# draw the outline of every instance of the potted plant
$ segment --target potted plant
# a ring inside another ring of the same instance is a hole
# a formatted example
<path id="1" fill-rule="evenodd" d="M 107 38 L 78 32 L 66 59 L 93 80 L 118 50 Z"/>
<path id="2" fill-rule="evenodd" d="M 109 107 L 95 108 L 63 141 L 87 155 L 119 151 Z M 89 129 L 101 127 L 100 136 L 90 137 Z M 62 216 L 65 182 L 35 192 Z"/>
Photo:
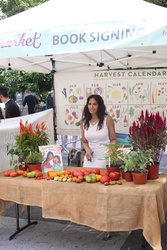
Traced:
<path id="1" fill-rule="evenodd" d="M 41 171 L 41 164 L 43 160 L 43 156 L 41 152 L 37 151 L 34 151 L 32 152 L 28 155 L 26 156 L 25 160 L 25 164 L 26 164 L 28 169 L 30 170 L 28 171 L 34 171 L 32 170 L 36 169 Z"/>
<path id="2" fill-rule="evenodd" d="M 149 179 L 156 178 L 158 178 L 159 168 L 159 164 L 162 156 L 163 150 L 164 152 L 167 144 L 167 132 L 166 117 L 162 117 L 158 112 L 155 114 L 151 113 L 147 110 L 144 112 L 142 109 L 140 117 L 137 120 L 133 122 L 129 129 L 129 139 L 133 147 L 133 150 L 139 151 L 140 150 L 144 151 L 150 149 L 152 149 L 152 153 L 153 163 L 152 165 L 156 172 L 153 177 L 150 175 L 151 171 L 149 173 Z"/>
<path id="3" fill-rule="evenodd" d="M 49 138 L 47 133 L 46 132 L 46 127 L 45 122 L 37 123 L 34 129 L 32 125 L 33 124 L 28 124 L 28 120 L 27 120 L 24 125 L 21 119 L 20 122 L 20 132 L 19 134 L 15 136 L 15 144 L 13 145 L 8 144 L 7 147 L 7 152 L 11 157 L 10 162 L 10 166 L 13 166 L 15 170 L 23 163 L 21 162 L 25 162 L 25 160 L 28 155 L 32 155 L 33 152 L 39 152 L 39 146 L 46 145 L 50 144 L 49 143 Z"/>
<path id="4" fill-rule="evenodd" d="M 122 161 L 123 159 L 123 163 L 120 167 L 120 168 L 122 171 L 122 178 L 123 178 L 127 181 L 129 181 L 127 182 L 133 181 L 132 174 L 132 172 L 134 168 L 134 163 L 132 159 L 132 154 L 131 156 L 130 151 L 127 151 L 123 156 Z"/>
<path id="5" fill-rule="evenodd" d="M 121 165 L 121 169 L 124 169 L 125 172 L 130 171 L 132 172 L 133 180 L 135 184 L 144 184 L 147 182 L 147 178 L 148 170 L 147 168 L 148 164 L 153 163 L 152 155 L 152 151 L 150 148 L 149 150 L 143 151 L 142 150 L 136 151 L 130 151 L 128 154 L 124 155 L 123 161 L 124 163 L 125 164 Z"/>
<path id="6" fill-rule="evenodd" d="M 108 144 L 102 144 L 107 148 L 105 152 L 104 153 L 103 159 L 107 160 L 106 161 L 106 167 L 109 172 L 120 172 L 120 170 L 119 168 L 122 163 L 122 154 L 123 150 L 122 149 L 122 145 L 117 143 L 110 143 Z"/>

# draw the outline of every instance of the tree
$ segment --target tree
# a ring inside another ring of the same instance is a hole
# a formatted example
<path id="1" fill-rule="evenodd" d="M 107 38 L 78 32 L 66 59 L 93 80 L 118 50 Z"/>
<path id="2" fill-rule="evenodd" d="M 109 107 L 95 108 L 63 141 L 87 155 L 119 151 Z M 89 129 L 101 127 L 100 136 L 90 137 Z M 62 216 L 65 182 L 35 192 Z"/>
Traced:
<path id="1" fill-rule="evenodd" d="M 0 8 L 3 14 L 1 18 L 4 18 L 9 17 L 24 11 L 34 7 L 47 1 L 48 0 L 1 0 L 0 3 Z"/>
<path id="2" fill-rule="evenodd" d="M 23 71 L 9 70 L 1 70 L 0 79 L 0 84 L 5 86 L 8 88 L 9 92 L 9 96 L 14 99 L 17 97 L 15 95 L 17 91 L 22 93 L 26 90 L 24 89 L 28 89 L 32 92 L 36 92 L 37 95 L 40 101 L 40 102 L 45 103 L 48 95 L 48 90 L 49 92 L 52 86 L 52 82 L 51 75 L 49 74 L 35 73 Z"/>
<path id="3" fill-rule="evenodd" d="M 158 5 L 163 7 L 167 7 L 167 0 L 145 0 L 145 1 Z"/>

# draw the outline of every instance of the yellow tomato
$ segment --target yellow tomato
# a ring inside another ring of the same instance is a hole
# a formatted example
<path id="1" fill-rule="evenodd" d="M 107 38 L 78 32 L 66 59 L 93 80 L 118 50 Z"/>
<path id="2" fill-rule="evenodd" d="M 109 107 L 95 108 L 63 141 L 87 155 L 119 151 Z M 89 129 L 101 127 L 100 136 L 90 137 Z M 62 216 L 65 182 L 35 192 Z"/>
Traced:
<path id="1" fill-rule="evenodd" d="M 100 180 L 102 176 L 98 174 L 96 174 L 96 181 L 100 181 Z"/>

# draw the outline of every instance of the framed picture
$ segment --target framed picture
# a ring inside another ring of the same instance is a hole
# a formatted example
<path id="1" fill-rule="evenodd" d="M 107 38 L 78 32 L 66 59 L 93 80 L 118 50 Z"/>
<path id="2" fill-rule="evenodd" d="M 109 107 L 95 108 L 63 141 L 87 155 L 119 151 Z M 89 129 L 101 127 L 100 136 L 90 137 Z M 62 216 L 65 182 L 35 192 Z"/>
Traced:
<path id="1" fill-rule="evenodd" d="M 43 156 L 42 169 L 43 172 L 46 173 L 49 171 L 54 170 L 62 170 L 64 169 L 63 164 L 62 156 L 61 151 L 61 146 L 57 144 L 55 145 L 39 146 L 39 149 Z"/>

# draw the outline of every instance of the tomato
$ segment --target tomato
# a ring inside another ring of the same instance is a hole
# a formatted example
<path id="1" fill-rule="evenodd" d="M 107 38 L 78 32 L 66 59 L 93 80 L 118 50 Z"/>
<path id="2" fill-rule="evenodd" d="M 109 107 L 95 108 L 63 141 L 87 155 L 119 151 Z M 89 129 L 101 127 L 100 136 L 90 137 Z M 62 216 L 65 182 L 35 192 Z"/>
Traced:
<path id="1" fill-rule="evenodd" d="M 9 177 L 10 176 L 10 172 L 9 171 L 5 171 L 4 174 L 4 176 Z"/>
<path id="2" fill-rule="evenodd" d="M 76 180 L 76 183 L 81 183 L 82 182 L 78 177 Z"/>
<path id="3" fill-rule="evenodd" d="M 96 168 L 95 168 L 91 170 L 90 173 L 99 174 L 100 174 L 100 169 Z"/>
<path id="4" fill-rule="evenodd" d="M 101 172 L 100 175 L 105 176 L 103 175 L 108 176 L 109 175 L 108 172 Z"/>
<path id="5" fill-rule="evenodd" d="M 78 178 L 79 179 L 82 181 L 84 181 L 84 176 L 83 175 L 79 175 Z"/>
<path id="6" fill-rule="evenodd" d="M 38 177 L 42 177 L 43 175 L 43 173 L 39 171 L 38 173 L 37 171 L 35 176 Z"/>
<path id="7" fill-rule="evenodd" d="M 72 182 L 76 182 L 78 178 L 76 177 L 72 177 Z"/>
<path id="8" fill-rule="evenodd" d="M 25 171 L 24 170 L 23 177 L 27 177 L 27 173 L 29 172 Z"/>
<path id="9" fill-rule="evenodd" d="M 81 171 L 77 170 L 73 170 L 72 172 L 72 176 L 77 177 L 80 175 L 84 175 Z"/>
<path id="10" fill-rule="evenodd" d="M 88 170 L 84 170 L 84 176 L 88 176 L 90 173 Z"/>
<path id="11" fill-rule="evenodd" d="M 70 175 L 71 175 L 71 171 L 69 170 L 65 170 L 64 174 L 67 175 L 65 174 Z"/>
<path id="12" fill-rule="evenodd" d="M 118 172 L 110 172 L 109 175 L 110 179 L 114 181 L 115 181 L 119 180 L 120 176 L 120 173 Z"/>
<path id="13" fill-rule="evenodd" d="M 107 175 L 103 175 L 100 179 L 101 184 L 103 184 L 110 181 L 110 177 Z"/>
<path id="14" fill-rule="evenodd" d="M 48 177 L 51 177 L 49 178 L 54 179 L 54 176 L 55 178 L 58 174 L 55 172 L 57 171 L 51 170 L 47 172 Z M 37 174 L 37 173 L 36 172 L 36 174 Z"/>
<path id="15" fill-rule="evenodd" d="M 10 172 L 10 177 L 14 177 L 18 176 L 18 174 L 15 170 L 15 172 Z"/>
<path id="16" fill-rule="evenodd" d="M 41 170 L 36 169 L 35 169 L 32 171 L 37 173 L 42 171 L 39 171 Z"/>
<path id="17" fill-rule="evenodd" d="M 117 181 L 118 186 L 119 185 L 122 185 L 122 182 L 121 181 Z"/>
<path id="18" fill-rule="evenodd" d="M 18 175 L 23 175 L 25 171 L 24 170 L 20 170 L 20 169 L 16 171 Z"/>

